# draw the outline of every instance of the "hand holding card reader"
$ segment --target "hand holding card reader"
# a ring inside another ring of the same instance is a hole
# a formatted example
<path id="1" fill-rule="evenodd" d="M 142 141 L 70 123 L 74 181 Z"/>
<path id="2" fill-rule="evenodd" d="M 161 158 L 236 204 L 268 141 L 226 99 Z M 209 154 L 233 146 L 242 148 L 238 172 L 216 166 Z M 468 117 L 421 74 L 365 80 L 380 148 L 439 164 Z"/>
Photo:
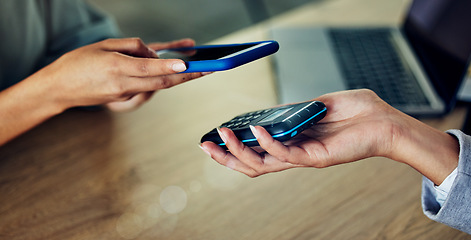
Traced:
<path id="1" fill-rule="evenodd" d="M 245 113 L 235 117 L 231 120 L 222 124 L 220 127 L 226 127 L 232 130 L 239 140 L 241 140 L 246 146 L 259 146 L 258 142 L 252 133 L 249 127 L 251 125 L 264 127 L 271 136 L 275 139 L 282 142 L 286 141 L 294 137 L 306 129 L 312 126 L 326 115 L 327 110 L 324 104 L 318 101 L 309 101 L 311 102 L 306 102 L 282 106 L 278 107 Z M 211 141 L 225 148 L 225 144 L 220 137 L 215 128 L 211 131 L 202 137 L 201 142 Z"/>

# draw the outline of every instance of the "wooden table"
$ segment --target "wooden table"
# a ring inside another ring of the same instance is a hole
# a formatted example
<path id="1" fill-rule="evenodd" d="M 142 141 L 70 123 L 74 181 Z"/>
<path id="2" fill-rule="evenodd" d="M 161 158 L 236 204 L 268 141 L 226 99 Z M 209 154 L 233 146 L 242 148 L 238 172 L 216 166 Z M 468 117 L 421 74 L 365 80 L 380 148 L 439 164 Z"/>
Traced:
<path id="1" fill-rule="evenodd" d="M 0 148 L 0 239 L 261 239 L 465 239 L 468 235 L 430 220 L 423 215 L 420 202 L 421 176 L 409 167 L 383 158 L 373 158 L 350 164 L 323 169 L 294 169 L 253 179 L 224 167 L 209 158 L 198 146 L 200 137 L 214 126 L 239 113 L 276 105 L 276 95 L 271 65 L 267 58 L 236 69 L 218 73 L 160 92 L 147 104 L 135 112 L 118 114 L 104 111 L 91 112 L 78 110 L 70 110 L 48 121 Z M 219 43 L 264 40 L 269 27 L 275 25 L 342 24 L 393 24 L 398 22 L 407 2 L 386 0 L 332 0 L 314 3 L 215 41 Z M 439 119 L 430 119 L 426 122 L 443 130 L 460 127 L 465 113 L 464 109 L 457 109 L 449 116 Z"/>

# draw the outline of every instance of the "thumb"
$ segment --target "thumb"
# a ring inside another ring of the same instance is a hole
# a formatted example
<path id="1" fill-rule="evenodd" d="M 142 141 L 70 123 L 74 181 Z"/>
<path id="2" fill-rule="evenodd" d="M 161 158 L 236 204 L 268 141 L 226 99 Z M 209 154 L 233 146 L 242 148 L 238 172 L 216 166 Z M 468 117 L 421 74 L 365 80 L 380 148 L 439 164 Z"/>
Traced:
<path id="1" fill-rule="evenodd" d="M 106 51 L 113 51 L 117 52 L 136 57 L 152 58 L 156 58 L 158 57 L 154 50 L 146 45 L 141 39 L 137 38 L 126 38 L 124 39 L 110 39 L 100 42 L 102 49 Z"/>

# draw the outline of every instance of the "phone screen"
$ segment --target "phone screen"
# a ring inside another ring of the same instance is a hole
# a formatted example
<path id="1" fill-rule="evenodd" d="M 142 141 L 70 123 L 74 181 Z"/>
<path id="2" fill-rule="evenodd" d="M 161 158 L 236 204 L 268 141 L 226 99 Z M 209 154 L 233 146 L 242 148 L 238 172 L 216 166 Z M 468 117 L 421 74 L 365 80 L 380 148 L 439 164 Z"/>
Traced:
<path id="1" fill-rule="evenodd" d="M 157 52 L 159 58 L 166 59 L 181 59 L 184 61 L 192 61 L 211 60 L 215 60 L 237 52 L 250 48 L 258 44 L 242 44 L 244 45 L 227 46 L 209 47 L 185 48 L 181 50 L 163 50 Z"/>
<path id="2" fill-rule="evenodd" d="M 279 109 L 277 110 L 273 113 L 263 119 L 259 121 L 259 124 L 267 123 L 272 121 L 279 117 L 280 116 L 291 110 L 293 108 L 286 108 L 284 109 Z"/>

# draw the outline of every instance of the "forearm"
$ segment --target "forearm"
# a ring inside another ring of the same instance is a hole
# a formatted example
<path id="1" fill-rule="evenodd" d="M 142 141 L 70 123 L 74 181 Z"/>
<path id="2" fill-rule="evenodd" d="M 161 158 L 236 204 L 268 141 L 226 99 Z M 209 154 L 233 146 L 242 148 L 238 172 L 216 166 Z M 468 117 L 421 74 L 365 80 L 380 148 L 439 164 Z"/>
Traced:
<path id="1" fill-rule="evenodd" d="M 400 124 L 401 131 L 395 138 L 396 143 L 393 152 L 390 157 L 395 160 L 408 164 L 437 185 L 440 185 L 445 178 L 457 167 L 459 156 L 459 145 L 456 138 L 446 133 L 433 128 L 417 120 L 407 116 Z"/>
<path id="2" fill-rule="evenodd" d="M 0 146 L 21 134 L 43 122 L 49 118 L 62 112 L 67 108 L 61 105 L 60 102 L 55 99 L 55 90 L 45 84 L 43 84 L 38 73 L 1 92 L 0 93 Z"/>
<path id="3" fill-rule="evenodd" d="M 171 87 L 202 76 L 202 73 L 192 73 L 176 74 L 187 69 L 184 62 L 176 59 L 156 59 L 155 51 L 146 46 L 140 39 L 133 38 L 131 39 L 110 39 L 76 49 L 63 55 L 55 61 L 24 80 L 0 93 L 0 145 L 41 123 L 47 119 L 62 112 L 70 107 L 100 105 L 112 102 L 121 102 L 129 100 L 136 96 L 135 101 L 124 107 L 128 109 L 139 105 L 146 100 L 157 90 Z M 178 41 L 173 44 L 177 46 L 186 41 Z"/>

